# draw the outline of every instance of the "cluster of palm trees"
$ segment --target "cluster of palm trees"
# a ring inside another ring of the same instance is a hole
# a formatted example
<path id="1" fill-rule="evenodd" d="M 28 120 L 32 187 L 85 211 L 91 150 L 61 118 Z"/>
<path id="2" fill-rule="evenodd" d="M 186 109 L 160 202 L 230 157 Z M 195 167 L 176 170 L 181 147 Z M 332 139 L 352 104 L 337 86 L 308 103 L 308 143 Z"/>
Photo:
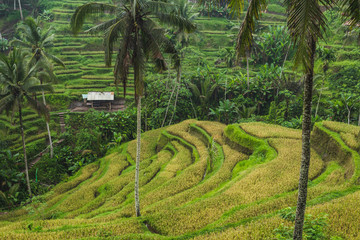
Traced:
<path id="1" fill-rule="evenodd" d="M 135 203 L 136 215 L 140 217 L 140 210 L 138 188 L 140 149 L 140 123 L 141 99 L 143 92 L 143 84 L 145 63 L 148 58 L 152 58 L 157 70 L 161 71 L 166 68 L 162 51 L 172 54 L 176 68 L 180 70 L 180 61 L 175 49 L 164 36 L 164 32 L 151 17 L 156 17 L 158 22 L 178 26 L 180 30 L 192 31 L 196 28 L 188 21 L 177 14 L 172 3 L 165 0 L 120 0 L 117 5 L 113 5 L 97 3 L 88 3 L 78 8 L 72 18 L 71 25 L 74 33 L 78 33 L 87 15 L 93 13 L 107 12 L 115 15 L 114 19 L 92 28 L 89 32 L 105 31 L 104 40 L 106 59 L 106 64 L 110 65 L 114 43 L 117 42 L 119 46 L 116 62 L 114 69 L 116 82 L 122 81 L 125 90 L 130 65 L 134 70 L 135 94 L 138 108 L 137 147 L 135 184 Z M 310 156 L 311 109 L 315 53 L 317 40 L 323 37 L 326 27 L 326 19 L 321 9 L 320 5 L 331 7 L 335 4 L 341 4 L 345 14 L 350 20 L 350 26 L 355 27 L 360 21 L 360 5 L 358 0 L 285 0 L 284 2 L 287 7 L 288 23 L 288 28 L 296 49 L 295 63 L 302 66 L 305 74 L 304 89 L 303 124 L 303 141 L 301 166 L 299 184 L 299 194 L 293 239 L 302 239 L 302 232 L 306 202 L 308 176 Z M 237 39 L 236 53 L 238 58 L 247 56 L 253 42 L 253 34 L 255 26 L 255 21 L 259 19 L 267 4 L 267 0 L 250 0 L 247 12 L 244 20 L 240 27 Z M 244 7 L 244 0 L 230 0 L 226 2 L 234 15 L 239 15 Z M 206 0 L 199 0 L 199 4 L 207 4 Z M 219 4 L 225 1 L 217 0 Z"/>
<path id="2" fill-rule="evenodd" d="M 86 31 L 90 33 L 104 32 L 105 62 L 107 66 L 111 65 L 112 55 L 115 45 L 117 54 L 114 69 L 115 83 L 122 82 L 125 94 L 130 66 L 134 71 L 135 96 L 137 104 L 137 144 L 135 186 L 135 204 L 136 216 L 140 216 L 139 189 L 140 146 L 141 124 L 141 100 L 144 89 L 145 67 L 147 61 L 152 60 L 156 70 L 160 72 L 167 69 L 164 53 L 170 54 L 176 71 L 180 71 L 180 58 L 176 49 L 165 35 L 165 31 L 158 23 L 177 27 L 179 32 L 189 33 L 195 30 L 195 24 L 180 15 L 176 3 L 165 0 L 118 0 L 112 4 L 91 2 L 77 8 L 71 19 L 71 28 L 75 35 L 80 31 L 87 17 L 91 14 L 109 13 L 115 17 Z M 305 76 L 304 87 L 303 128 L 303 139 L 302 156 L 299 185 L 299 193 L 295 224 L 294 239 L 302 239 L 302 229 L 306 204 L 307 186 L 310 155 L 311 107 L 313 82 L 315 49 L 317 41 L 322 38 L 327 26 L 325 17 L 321 9 L 320 5 L 331 7 L 335 4 L 341 4 L 351 26 L 355 27 L 360 21 L 360 5 L 358 0 L 285 0 L 284 2 L 287 7 L 288 23 L 288 28 L 296 49 L 295 62 L 303 67 Z M 26 38 L 22 41 L 18 40 L 13 43 L 28 48 L 32 45 L 30 58 L 25 58 L 26 53 L 18 49 L 12 50 L 8 57 L 0 54 L 0 81 L 2 88 L 0 104 L 0 111 L 18 111 L 23 142 L 25 162 L 26 167 L 26 154 L 21 111 L 24 101 L 48 118 L 46 102 L 41 103 L 33 99 L 29 94 L 51 90 L 50 85 L 43 84 L 44 80 L 52 77 L 49 67 L 49 60 L 62 64 L 59 60 L 51 56 L 44 50 L 48 42 L 43 39 L 52 40 L 49 34 L 34 36 L 34 39 Z M 236 51 L 238 58 L 246 56 L 251 48 L 256 20 L 260 18 L 261 12 L 266 9 L 267 0 L 250 0 L 247 12 L 238 33 Z M 232 13 L 240 15 L 244 5 L 244 0 L 230 0 L 226 2 L 231 9 Z M 33 22 L 24 23 L 29 26 L 23 28 L 24 35 L 35 26 Z M 205 4 L 206 0 L 199 0 L 200 3 Z M 219 4 L 225 2 L 218 0 Z M 37 44 L 30 42 L 34 40 Z"/>
<path id="3" fill-rule="evenodd" d="M 19 118 L 20 130 L 22 141 L 25 166 L 25 172 L 28 192 L 31 199 L 32 195 L 29 178 L 25 138 L 23 125 L 22 110 L 25 104 L 30 106 L 45 118 L 50 145 L 50 154 L 53 158 L 53 148 L 49 124 L 49 112 L 46 104 L 44 91 L 51 92 L 53 89 L 51 85 L 46 83 L 56 79 L 53 73 L 53 67 L 51 61 L 63 66 L 63 62 L 58 58 L 47 52 L 47 48 L 52 46 L 54 35 L 51 28 L 46 31 L 41 30 L 40 23 L 32 18 L 27 18 L 16 30 L 22 38 L 11 41 L 13 48 L 7 56 L 0 53 L 0 114 L 4 111 L 8 114 L 12 113 L 12 117 L 16 112 Z M 38 101 L 36 97 L 37 92 L 42 94 L 43 102 Z"/>

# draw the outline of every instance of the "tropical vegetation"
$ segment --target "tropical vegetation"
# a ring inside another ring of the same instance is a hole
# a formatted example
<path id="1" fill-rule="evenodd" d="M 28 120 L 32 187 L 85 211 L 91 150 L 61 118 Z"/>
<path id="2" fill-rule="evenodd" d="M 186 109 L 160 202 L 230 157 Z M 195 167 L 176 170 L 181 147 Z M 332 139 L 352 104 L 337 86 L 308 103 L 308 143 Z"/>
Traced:
<path id="1" fill-rule="evenodd" d="M 1 54 L 0 77 L 0 218 L 1 238 L 12 239 L 55 238 L 92 239 L 96 238 L 127 239 L 357 239 L 359 230 L 357 224 L 359 137 L 360 101 L 357 81 L 360 76 L 358 43 L 360 9 L 356 1 L 252 1 L 229 0 L 195 1 L 178 0 L 64 1 L 15 0 L 0 2 L 0 50 Z M 86 104 L 87 92 L 112 92 L 116 99 L 109 105 Z"/>

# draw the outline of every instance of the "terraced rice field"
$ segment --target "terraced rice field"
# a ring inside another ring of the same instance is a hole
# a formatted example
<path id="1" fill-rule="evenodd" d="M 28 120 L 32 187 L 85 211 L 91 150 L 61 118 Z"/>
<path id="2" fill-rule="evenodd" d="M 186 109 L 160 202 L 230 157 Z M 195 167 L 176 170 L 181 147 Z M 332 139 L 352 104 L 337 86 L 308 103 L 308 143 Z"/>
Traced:
<path id="1" fill-rule="evenodd" d="M 41 197 L 33 204 L 0 217 L 0 239 L 97 239 L 101 238 L 122 239 L 274 239 L 274 230 L 282 223 L 290 225 L 277 214 L 282 209 L 296 206 L 298 176 L 300 163 L 301 145 L 301 131 L 260 123 L 237 124 L 226 126 L 219 123 L 188 120 L 179 124 L 144 133 L 142 137 L 142 155 L 140 169 L 140 197 L 142 217 L 138 218 L 134 217 L 134 164 L 136 145 L 135 141 L 125 143 L 98 161 L 83 168 L 68 181 L 58 185 L 47 195 Z M 359 202 L 360 198 L 360 161 L 358 139 L 360 135 L 360 128 L 333 122 L 323 122 L 315 125 L 312 135 L 313 140 L 307 212 L 319 217 L 324 213 L 328 214 L 328 234 L 346 239 L 360 239 L 360 228 L 358 221 L 360 214 Z"/>
<path id="2" fill-rule="evenodd" d="M 71 0 L 60 1 L 54 0 L 52 3 L 54 7 L 50 9 L 54 16 L 54 21 L 48 24 L 45 24 L 44 29 L 52 25 L 55 29 L 56 38 L 51 52 L 65 62 L 65 69 L 60 66 L 55 66 L 55 73 L 59 81 L 54 84 L 54 92 L 46 94 L 47 102 L 50 106 L 51 111 L 55 112 L 58 111 L 62 112 L 67 109 L 72 101 L 81 100 L 82 95 L 90 91 L 115 91 L 117 97 L 123 97 L 121 90 L 118 94 L 114 82 L 113 71 L 113 67 L 105 67 L 102 43 L 102 35 L 92 35 L 81 33 L 75 37 L 70 30 L 70 20 L 72 15 L 77 7 L 88 2 L 84 0 L 70 1 Z M 196 46 L 201 42 L 200 50 L 203 54 L 203 58 L 213 67 L 223 69 L 226 67 L 223 63 L 217 65 L 213 64 L 219 59 L 220 50 L 226 47 L 232 47 L 234 37 L 228 37 L 235 33 L 229 29 L 234 25 L 238 25 L 239 21 L 216 18 L 200 17 L 195 20 L 199 30 L 191 39 L 191 45 Z M 30 126 L 39 123 L 38 131 L 32 131 L 31 136 L 35 135 L 37 136 L 27 140 L 27 146 L 42 151 L 46 146 L 45 129 L 39 126 L 45 126 L 45 121 L 38 117 L 32 112 L 34 116 L 32 120 L 27 120 Z M 18 125 L 6 117 L 0 118 L 0 126 L 4 127 L 4 132 L 3 136 L 9 135 L 8 137 L 0 139 L 8 142 L 12 150 L 18 150 L 17 142 L 11 141 L 14 139 L 20 140 L 20 136 L 17 132 Z M 283 16 L 271 13 L 266 13 L 260 26 L 268 24 L 273 25 L 282 25 L 286 23 L 283 19 L 276 19 Z M 184 76 L 193 74 L 194 70 L 198 67 L 193 60 L 184 57 L 182 70 Z M 147 66 L 151 74 L 150 78 L 174 80 L 176 75 L 171 69 L 170 73 L 158 74 L 153 73 L 151 66 Z M 125 97 L 128 101 L 132 101 L 134 97 L 134 91 L 133 76 L 130 71 L 127 94 Z M 108 19 L 108 16 L 104 15 L 93 18 L 85 23 L 83 30 L 85 30 L 104 20 Z M 241 72 L 245 74 L 246 68 L 238 68 L 226 69 L 227 74 L 235 76 Z M 55 113 L 51 130 L 58 132 L 58 120 Z M 255 69 L 250 65 L 250 75 L 255 76 Z M 99 2 L 109 2 L 104 0 L 99 0 Z M 58 134 L 54 134 L 55 139 Z M 121 89 L 121 83 L 118 88 Z"/>

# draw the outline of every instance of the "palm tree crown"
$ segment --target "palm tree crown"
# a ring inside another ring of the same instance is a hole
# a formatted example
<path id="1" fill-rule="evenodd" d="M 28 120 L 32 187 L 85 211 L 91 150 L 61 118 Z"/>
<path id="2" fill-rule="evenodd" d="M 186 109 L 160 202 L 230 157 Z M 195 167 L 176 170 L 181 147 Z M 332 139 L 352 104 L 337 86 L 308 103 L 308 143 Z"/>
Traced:
<path id="1" fill-rule="evenodd" d="M 71 24 L 72 29 L 75 34 L 79 32 L 87 16 L 92 13 L 96 13 L 106 12 L 115 15 L 115 18 L 100 24 L 86 31 L 90 33 L 104 32 L 105 62 L 107 66 L 111 65 L 112 55 L 115 43 L 118 48 L 116 60 L 114 68 L 115 83 L 123 82 L 124 94 L 126 94 L 126 85 L 130 66 L 134 68 L 135 96 L 142 96 L 143 92 L 143 79 L 146 59 L 150 59 L 154 63 L 155 69 L 159 72 L 167 69 L 163 53 L 170 53 L 176 68 L 180 65 L 180 60 L 174 47 L 165 34 L 164 29 L 159 26 L 159 23 L 175 26 L 180 30 L 191 32 L 195 30 L 195 25 L 177 13 L 175 5 L 165 0 L 157 0 L 153 1 L 147 0 L 121 0 L 115 5 L 100 3 L 88 3 L 78 8 L 72 17 Z"/>
<path id="2" fill-rule="evenodd" d="M 24 48 L 32 53 L 31 61 L 29 62 L 33 64 L 41 59 L 43 59 L 50 64 L 50 62 L 54 62 L 61 66 L 65 67 L 64 63 L 60 59 L 53 55 L 48 52 L 48 49 L 53 46 L 55 36 L 56 35 L 52 33 L 53 29 L 52 27 L 43 32 L 40 26 L 39 18 L 36 20 L 30 17 L 25 19 L 21 25 L 17 28 L 17 32 L 21 35 L 21 39 L 15 39 L 10 43 L 15 46 L 19 46 Z"/>

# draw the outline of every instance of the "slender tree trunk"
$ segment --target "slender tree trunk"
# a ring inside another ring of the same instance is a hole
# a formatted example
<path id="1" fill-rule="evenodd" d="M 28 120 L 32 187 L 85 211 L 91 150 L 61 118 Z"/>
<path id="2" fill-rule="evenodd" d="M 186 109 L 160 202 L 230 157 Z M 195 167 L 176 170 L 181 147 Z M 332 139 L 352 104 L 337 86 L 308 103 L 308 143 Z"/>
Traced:
<path id="1" fill-rule="evenodd" d="M 175 101 L 174 106 L 174 110 L 172 114 L 172 116 L 169 122 L 169 125 L 171 125 L 174 115 L 175 115 L 177 103 L 179 91 L 181 86 L 181 68 L 180 66 L 177 74 L 177 85 L 178 85 Z"/>
<path id="2" fill-rule="evenodd" d="M 250 88 L 250 84 L 249 69 L 249 50 L 246 51 L 246 55 L 247 69 L 247 82 L 248 90 Z"/>
<path id="3" fill-rule="evenodd" d="M 136 217 L 137 217 L 141 216 L 140 211 L 139 189 L 139 174 L 140 164 L 141 136 L 141 96 L 138 97 L 137 110 L 137 139 L 136 158 L 136 162 L 135 181 L 135 203 Z"/>
<path id="4" fill-rule="evenodd" d="M 14 10 L 16 10 L 16 0 L 14 0 Z"/>
<path id="5" fill-rule="evenodd" d="M 360 126 L 360 114 L 359 112 L 358 121 L 358 126 Z"/>
<path id="6" fill-rule="evenodd" d="M 351 109 L 348 107 L 347 106 L 348 113 L 348 117 L 347 115 L 348 120 L 348 124 L 350 124 L 351 113 Z"/>
<path id="7" fill-rule="evenodd" d="M 53 145 L 52 141 L 51 132 L 49 127 L 49 123 L 46 119 L 46 124 L 48 135 L 49 140 L 50 152 L 50 158 L 53 158 Z M 46 101 L 44 93 L 44 91 L 42 91 L 42 96 L 44 105 L 46 106 Z"/>
<path id="8" fill-rule="evenodd" d="M 19 113 L 19 119 L 21 135 L 22 139 L 23 149 L 24 158 L 25 168 L 25 172 L 27 185 L 28 191 L 31 200 L 32 197 L 32 193 L 31 190 L 29 177 L 28 166 L 26 150 L 25 138 L 24 133 L 22 117 L 22 109 L 20 101 L 18 101 Z"/>
<path id="9" fill-rule="evenodd" d="M 310 163 L 310 145 L 311 123 L 311 112 L 312 100 L 313 78 L 313 73 L 316 43 L 315 39 L 310 39 L 311 52 L 310 66 L 307 70 L 306 77 L 304 83 L 304 93 L 303 112 L 302 135 L 302 149 L 301 164 L 299 182 L 299 188 L 297 205 L 295 221 L 295 225 L 293 237 L 294 240 L 302 240 L 303 227 L 305 212 L 307 195 L 307 191 L 308 175 Z"/>
<path id="10" fill-rule="evenodd" d="M 280 74 L 280 80 L 281 80 L 283 72 L 285 65 L 288 55 L 291 45 L 291 43 L 289 43 L 289 46 L 286 53 L 283 63 L 282 68 Z"/>
<path id="11" fill-rule="evenodd" d="M 321 89 L 320 93 L 317 104 L 315 113 L 315 117 L 317 117 L 318 110 L 320 101 L 322 95 L 322 91 Z"/>
<path id="12" fill-rule="evenodd" d="M 169 108 L 171 101 L 172 98 L 175 91 L 175 89 L 177 85 L 176 83 L 175 83 L 169 99 L 165 114 L 161 127 L 163 127 L 165 123 L 167 116 Z"/>
<path id="13" fill-rule="evenodd" d="M 21 20 L 24 20 L 23 15 L 21 3 L 21 0 L 18 0 L 19 9 L 21 18 Z"/>

